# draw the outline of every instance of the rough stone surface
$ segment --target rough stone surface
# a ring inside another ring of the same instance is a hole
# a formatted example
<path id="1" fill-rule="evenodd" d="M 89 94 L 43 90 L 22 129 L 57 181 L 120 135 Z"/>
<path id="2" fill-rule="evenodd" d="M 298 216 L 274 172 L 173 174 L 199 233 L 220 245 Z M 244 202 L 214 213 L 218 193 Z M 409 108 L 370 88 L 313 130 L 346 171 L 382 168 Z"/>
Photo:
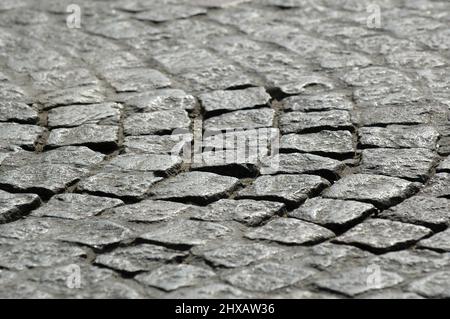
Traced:
<path id="1" fill-rule="evenodd" d="M 29 149 L 33 149 L 37 140 L 39 136 L 45 132 L 44 128 L 34 125 L 25 124 L 7 123 L 0 123 L 0 142 L 5 144 L 21 146 Z"/>
<path id="2" fill-rule="evenodd" d="M 150 223 L 164 221 L 177 218 L 182 214 L 187 212 L 192 208 L 191 206 L 179 203 L 164 201 L 145 200 L 139 203 L 114 208 L 111 212 L 103 215 L 106 217 L 110 217 L 132 222 Z"/>
<path id="3" fill-rule="evenodd" d="M 96 86 L 82 86 L 80 87 L 70 88 L 66 88 L 58 89 L 54 91 L 40 95 L 38 98 L 39 102 L 44 105 L 45 109 L 50 109 L 58 106 L 62 106 L 78 104 L 92 104 L 104 102 L 105 98 L 103 92 Z"/>
<path id="4" fill-rule="evenodd" d="M 237 111 L 213 117 L 208 119 L 204 122 L 204 126 L 205 130 L 211 132 L 227 130 L 235 130 L 254 129 L 261 128 L 272 127 L 275 113 L 274 110 L 267 108 L 261 108 L 263 109 L 251 110 L 247 110 Z"/>
<path id="5" fill-rule="evenodd" d="M 282 203 L 271 202 L 267 201 L 245 200 L 236 200 L 222 199 L 207 206 L 206 208 L 194 213 L 192 217 L 199 220 L 212 221 L 237 221 L 250 226 L 258 226 L 262 222 L 281 212 L 284 207 Z"/>
<path id="6" fill-rule="evenodd" d="M 413 194 L 416 187 L 413 183 L 397 178 L 377 175 L 359 174 L 352 175 L 349 175 L 338 181 L 328 189 L 324 191 L 323 196 L 328 198 L 343 199 L 351 199 L 361 201 L 365 201 L 382 206 L 391 206 L 397 202 Z"/>
<path id="7" fill-rule="evenodd" d="M 318 176 L 306 175 L 276 175 L 274 176 L 262 176 L 256 179 L 253 184 L 238 192 L 237 197 L 238 198 L 264 199 L 285 202 L 289 204 L 301 203 L 308 198 L 308 196 L 318 192 L 325 187 L 329 185 L 328 181 Z"/>
<path id="8" fill-rule="evenodd" d="M 31 216 L 40 217 L 53 217 L 77 220 L 84 219 L 98 215 L 108 209 L 124 204 L 120 199 L 111 199 L 89 195 L 77 194 L 61 194 L 59 195 L 53 196 L 49 202 L 38 209 L 32 212 Z"/>
<path id="9" fill-rule="evenodd" d="M 82 180 L 78 185 L 78 190 L 96 194 L 100 194 L 121 197 L 131 197 L 140 198 L 146 194 L 152 185 L 161 180 L 163 178 L 155 176 L 152 172 L 137 172 L 133 173 L 121 172 L 102 172 L 100 173 Z"/>
<path id="10" fill-rule="evenodd" d="M 192 286 L 216 275 L 211 270 L 191 265 L 165 265 L 147 274 L 141 274 L 136 276 L 136 280 L 146 285 L 156 287 L 168 291 L 172 291 L 182 287 Z"/>
<path id="11" fill-rule="evenodd" d="M 237 178 L 223 176 L 211 173 L 201 172 L 192 172 L 188 173 L 182 173 L 173 178 L 168 179 L 163 181 L 156 186 L 152 188 L 151 192 L 155 199 L 179 199 L 207 202 L 225 196 L 236 188 L 239 182 Z"/>
<path id="12" fill-rule="evenodd" d="M 34 165 L 47 164 L 62 164 L 71 165 L 79 167 L 91 167 L 99 164 L 104 160 L 104 155 L 100 153 L 83 146 L 78 147 L 76 146 L 69 146 L 55 149 L 40 153 L 24 151 L 17 152 L 13 152 L 6 156 L 1 164 L 6 167 L 19 167 L 32 164 Z"/>
<path id="13" fill-rule="evenodd" d="M 332 111 L 314 112 L 291 112 L 282 114 L 280 120 L 280 129 L 283 134 L 306 132 L 314 130 L 319 130 L 330 129 L 334 130 L 341 129 L 352 129 L 352 125 L 350 115 L 347 111 L 337 110 L 330 110 Z"/>
<path id="14" fill-rule="evenodd" d="M 386 149 L 382 148 L 378 149 L 362 150 L 361 171 L 368 174 L 375 174 L 399 177 L 412 180 L 425 181 L 430 173 L 430 172 L 437 162 L 437 156 L 431 151 L 424 149 L 394 149 Z"/>
<path id="15" fill-rule="evenodd" d="M 194 97 L 179 89 L 160 89 L 162 90 L 149 91 L 149 92 L 129 94 L 123 98 L 124 104 L 138 111 L 147 112 L 170 110 L 193 110 L 197 102 Z"/>
<path id="16" fill-rule="evenodd" d="M 432 298 L 449 298 L 450 285 L 449 281 L 450 275 L 450 271 L 443 271 L 431 274 L 421 279 L 414 281 L 409 287 L 410 290 L 419 294 L 425 297 Z"/>
<path id="17" fill-rule="evenodd" d="M 154 231 L 140 235 L 140 238 L 154 243 L 169 245 L 174 245 L 193 246 L 205 244 L 210 240 L 217 239 L 225 236 L 232 231 L 230 228 L 219 224 L 208 222 L 185 220 L 179 220 L 175 221 L 172 221 L 160 227 Z"/>
<path id="18" fill-rule="evenodd" d="M 442 0 L 344 0 L 152 0 L 76 0 L 81 12 L 79 29 L 69 0 L 0 0 L 0 298 L 109 298 L 203 299 L 342 298 L 449 298 L 450 103 L 449 2 Z M 72 290 L 66 283 L 79 269 L 81 277 L 80 287 Z M 368 12 L 375 3 L 381 11 L 380 27 Z"/>
<path id="19" fill-rule="evenodd" d="M 377 107 L 370 107 L 362 109 L 357 116 L 361 124 L 367 126 L 397 125 L 417 125 L 430 123 L 432 116 L 430 111 L 423 105 L 416 105 L 406 105 L 391 107 L 387 106 Z"/>
<path id="20" fill-rule="evenodd" d="M 136 246 L 116 249 L 112 252 L 100 255 L 96 258 L 95 263 L 101 265 L 111 268 L 132 273 L 142 271 L 148 271 L 158 267 L 160 261 L 167 262 L 181 258 L 187 255 L 187 253 L 174 250 L 159 246 L 147 244 L 141 244 Z"/>
<path id="21" fill-rule="evenodd" d="M 306 201 L 302 206 L 288 214 L 289 216 L 321 225 L 333 229 L 342 229 L 354 225 L 363 219 L 376 211 L 375 207 L 370 204 L 353 201 L 349 201 L 321 198 L 314 198 Z"/>
<path id="22" fill-rule="evenodd" d="M 28 123 L 33 124 L 37 123 L 39 119 L 37 110 L 24 103 L 20 102 L 10 101 L 2 101 L 0 104 L 0 122 L 6 122 L 13 121 L 21 123 Z"/>
<path id="23" fill-rule="evenodd" d="M 353 110 L 353 104 L 350 98 L 346 94 L 338 92 L 329 92 L 325 93 L 308 95 L 295 96 L 289 97 L 283 100 L 283 109 L 293 111 L 311 112 L 316 111 L 343 110 L 349 111 Z"/>
<path id="24" fill-rule="evenodd" d="M 81 258 L 86 256 L 86 251 L 81 248 L 71 244 L 64 243 L 53 241 L 25 241 L 12 245 L 0 246 L 0 253 L 1 259 L 0 263 L 1 267 L 8 269 L 21 271 L 28 268 L 45 267 L 50 267 L 69 262 L 77 262 L 81 261 Z"/>
<path id="25" fill-rule="evenodd" d="M 443 197 L 450 198 L 450 173 L 438 173 L 433 176 L 422 192 L 423 194 L 436 197 Z"/>
<path id="26" fill-rule="evenodd" d="M 17 191 L 30 191 L 37 192 L 45 196 L 53 195 L 53 194 L 64 191 L 64 189 L 77 181 L 88 173 L 87 169 L 73 167 L 73 166 L 58 164 L 43 164 L 38 171 L 34 165 L 21 166 L 23 167 L 2 170 L 0 176 L 0 186 L 6 188 Z"/>
<path id="27" fill-rule="evenodd" d="M 130 136 L 125 138 L 124 142 L 125 152 L 128 153 L 137 153 L 160 154 L 165 154 L 178 155 L 183 152 L 184 148 L 190 146 L 192 139 L 192 135 L 188 134 L 178 134 L 176 135 L 154 136 L 153 135 L 145 136 Z"/>
<path id="28" fill-rule="evenodd" d="M 430 249 L 442 252 L 450 252 L 450 231 L 446 229 L 446 231 L 439 233 L 435 235 L 430 238 L 423 240 L 417 245 L 420 247 Z"/>
<path id="29" fill-rule="evenodd" d="M 293 153 L 291 154 L 281 154 L 269 157 L 262 160 L 262 165 L 261 172 L 263 175 L 272 174 L 310 174 L 323 173 L 329 176 L 336 176 L 340 174 L 346 166 L 340 161 L 312 154 L 307 154 Z"/>
<path id="30" fill-rule="evenodd" d="M 370 219 L 356 226 L 336 239 L 337 242 L 367 247 L 376 251 L 385 251 L 391 249 L 396 249 L 413 244 L 431 233 L 431 230 L 422 226 L 418 226 L 399 222 L 379 219 Z"/>
<path id="31" fill-rule="evenodd" d="M 289 218 L 278 218 L 270 222 L 258 229 L 249 231 L 245 236 L 250 239 L 267 240 L 287 244 L 311 244 L 320 242 L 330 238 L 334 237 L 334 233 L 324 228 L 311 223 Z"/>
<path id="32" fill-rule="evenodd" d="M 41 202 L 39 196 L 32 194 L 13 194 L 0 190 L 0 223 L 5 223 L 10 221 L 21 217 L 27 213 L 32 209 L 38 206 Z"/>
<path id="33" fill-rule="evenodd" d="M 450 171 L 450 156 L 449 156 L 445 159 L 444 159 L 438 167 L 437 170 L 439 172 L 444 172 L 449 173 Z"/>
<path id="34" fill-rule="evenodd" d="M 269 102 L 271 98 L 269 94 L 267 94 L 264 88 L 249 88 L 244 90 L 222 91 L 217 91 L 203 94 L 199 96 L 200 102 L 207 113 L 223 111 L 236 111 L 242 109 L 246 109 L 265 105 Z"/>
<path id="35" fill-rule="evenodd" d="M 371 273 L 367 268 L 355 268 L 339 274 L 334 277 L 327 279 L 323 279 L 314 283 L 320 287 L 337 292 L 351 297 L 359 294 L 373 290 L 377 290 L 398 285 L 403 282 L 404 279 L 400 276 L 398 274 L 381 270 L 379 272 L 379 276 L 376 281 L 370 277 Z"/>
<path id="36" fill-rule="evenodd" d="M 179 111 L 159 111 L 148 113 L 138 114 L 134 114 L 127 118 L 126 118 L 124 122 L 125 134 L 135 136 L 140 135 L 163 134 L 171 134 L 174 129 L 183 129 L 187 130 L 189 128 L 190 122 L 187 112 L 179 109 Z"/>
<path id="37" fill-rule="evenodd" d="M 133 231 L 127 227 L 114 222 L 102 220 L 91 220 L 88 222 L 84 222 L 78 221 L 66 224 L 62 231 L 56 234 L 55 239 L 66 242 L 76 243 L 89 246 L 95 248 L 101 248 L 105 246 L 118 243 L 122 241 L 131 239 L 133 235 Z"/>
<path id="38" fill-rule="evenodd" d="M 313 274 L 313 271 L 308 269 L 298 269 L 294 272 L 294 267 L 273 262 L 266 262 L 250 267 L 246 268 L 224 276 L 225 280 L 232 284 L 245 289 L 250 290 L 268 292 L 287 286 L 292 285 L 298 281 L 303 280 Z"/>
<path id="39" fill-rule="evenodd" d="M 137 69 L 125 69 L 111 70 L 104 73 L 103 75 L 108 83 L 118 92 L 141 92 L 145 90 L 163 88 L 167 87 L 171 85 L 171 81 L 164 75 L 160 72 L 156 70 L 150 69 L 144 69 L 141 68 Z"/>
<path id="40" fill-rule="evenodd" d="M 329 131 L 325 130 L 318 133 L 302 134 L 290 134 L 282 136 L 280 143 L 280 150 L 285 151 L 291 151 L 320 154 L 325 154 L 333 156 L 347 156 L 352 155 L 355 151 L 354 143 L 352 134 L 348 131 Z"/>
<path id="41" fill-rule="evenodd" d="M 359 130 L 360 142 L 362 146 L 367 147 L 396 148 L 425 148 L 435 150 L 439 136 L 439 132 L 432 126 L 411 126 L 391 125 L 384 128 L 382 127 L 364 127 Z"/>
<path id="42" fill-rule="evenodd" d="M 423 225 L 430 227 L 445 227 L 450 225 L 450 213 L 449 209 L 450 205 L 450 200 L 443 198 L 437 198 L 422 196 L 414 196 L 391 208 L 382 212 L 379 216 L 381 217 L 408 223 Z"/>
<path id="43" fill-rule="evenodd" d="M 87 124 L 72 128 L 65 128 L 53 129 L 50 133 L 48 141 L 48 146 L 51 147 L 67 146 L 72 145 L 82 145 L 96 147 L 103 147 L 101 146 L 114 147 L 118 145 L 118 136 L 119 130 L 118 126 L 88 124 Z"/>
<path id="44" fill-rule="evenodd" d="M 200 256 L 209 262 L 215 265 L 231 268 L 243 267 L 260 260 L 268 258 L 282 252 L 283 249 L 258 243 L 242 243 L 236 242 L 224 247 L 216 243 L 199 246 L 193 248 L 192 252 L 196 255 Z"/>
<path id="45" fill-rule="evenodd" d="M 60 107 L 50 110 L 48 116 L 48 125 L 51 127 L 73 127 L 85 124 L 117 125 L 120 119 L 120 105 L 115 103 L 102 103 L 104 104 L 81 105 Z"/>
<path id="46" fill-rule="evenodd" d="M 106 166 L 107 169 L 115 170 L 137 172 L 135 171 L 151 172 L 170 173 L 174 173 L 181 167 L 182 161 L 180 157 L 171 155 L 159 154 L 139 154 L 137 155 L 133 154 L 129 155 L 125 154 L 126 155 L 119 155 L 109 162 Z"/>

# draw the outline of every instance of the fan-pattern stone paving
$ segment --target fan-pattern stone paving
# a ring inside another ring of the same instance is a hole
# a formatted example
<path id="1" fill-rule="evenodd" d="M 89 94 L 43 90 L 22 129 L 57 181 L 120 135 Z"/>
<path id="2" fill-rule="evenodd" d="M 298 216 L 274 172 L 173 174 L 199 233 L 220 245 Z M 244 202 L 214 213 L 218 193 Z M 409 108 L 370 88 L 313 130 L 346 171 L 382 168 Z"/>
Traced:
<path id="1" fill-rule="evenodd" d="M 0 298 L 450 298 L 450 90 L 450 2 L 443 0 L 161 0 L 1 0 L 0 5 Z"/>

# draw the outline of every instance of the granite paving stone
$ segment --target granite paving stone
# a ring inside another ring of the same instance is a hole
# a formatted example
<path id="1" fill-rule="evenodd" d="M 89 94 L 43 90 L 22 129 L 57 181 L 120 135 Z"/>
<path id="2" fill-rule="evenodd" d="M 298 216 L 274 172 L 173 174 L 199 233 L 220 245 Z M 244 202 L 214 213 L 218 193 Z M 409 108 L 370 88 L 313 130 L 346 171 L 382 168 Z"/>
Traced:
<path id="1" fill-rule="evenodd" d="M 60 107 L 50 110 L 48 114 L 48 123 L 49 127 L 71 127 L 80 126 L 86 124 L 116 125 L 117 125 L 120 119 L 120 113 L 121 105 L 114 103 L 104 103 L 102 104 L 81 105 Z"/>
<path id="2" fill-rule="evenodd" d="M 331 111 L 315 112 L 295 112 L 283 113 L 280 118 L 280 129 L 283 134 L 294 133 L 309 132 L 313 130 L 322 130 L 326 129 L 337 130 L 353 129 L 350 114 L 344 110 L 329 110 Z"/>
<path id="3" fill-rule="evenodd" d="M 0 190 L 0 201 L 1 205 L 0 212 L 0 223 L 6 223 L 14 219 L 17 219 L 23 216 L 41 204 L 41 200 L 38 195 L 34 194 L 16 194 L 10 193 Z"/>
<path id="4" fill-rule="evenodd" d="M 197 171 L 207 171 L 220 174 L 224 174 L 238 177 L 253 176 L 258 174 L 259 157 L 262 158 L 267 154 L 262 146 L 261 153 L 259 148 L 249 148 L 248 152 L 244 149 L 226 149 L 222 151 L 214 150 L 216 151 L 207 151 L 197 155 L 191 165 L 191 169 Z"/>
<path id="5" fill-rule="evenodd" d="M 232 229 L 217 223 L 189 220 L 184 220 L 181 219 L 173 221 L 169 221 L 154 231 L 142 234 L 138 238 L 157 244 L 162 244 L 168 246 L 193 246 L 202 245 L 214 239 L 219 239 L 231 234 Z"/>
<path id="6" fill-rule="evenodd" d="M 22 102 L 8 101 L 2 101 L 0 104 L 0 122 L 16 122 L 21 123 L 36 124 L 39 120 L 38 111 L 34 108 Z"/>
<path id="7" fill-rule="evenodd" d="M 147 244 L 141 244 L 135 246 L 120 248 L 111 252 L 99 255 L 95 260 L 95 263 L 101 265 L 111 268 L 132 273 L 143 271 L 149 271 L 160 266 L 159 262 L 166 262 L 185 257 L 187 253 L 170 249 L 165 247 Z"/>
<path id="8" fill-rule="evenodd" d="M 216 91 L 209 93 L 200 94 L 199 99 L 203 107 L 207 113 L 230 111 L 234 111 L 252 108 L 258 106 L 264 106 L 270 101 L 271 97 L 264 89 L 260 87 L 250 88 L 242 90 Z"/>
<path id="9" fill-rule="evenodd" d="M 295 205 L 301 203 L 306 200 L 309 196 L 319 192 L 326 187 L 330 185 L 328 181 L 318 176 L 308 175 L 275 175 L 273 176 L 262 176 L 256 179 L 253 183 L 237 193 L 237 198 L 248 198 L 258 200 L 273 200 Z"/>
<path id="10" fill-rule="evenodd" d="M 136 19 L 144 21 L 161 22 L 170 21 L 170 20 L 186 18 L 206 13 L 206 10 L 204 8 L 191 6 L 177 5 L 166 5 L 158 8 L 147 11 L 140 12 L 134 16 Z"/>
<path id="11" fill-rule="evenodd" d="M 395 273 L 382 270 L 378 272 L 379 275 L 376 280 L 372 279 L 370 269 L 366 268 L 354 268 L 348 270 L 345 272 L 337 274 L 331 278 L 318 280 L 314 283 L 319 287 L 334 291 L 351 297 L 366 292 L 374 290 L 378 290 L 398 285 L 405 280 L 399 275 Z"/>
<path id="12" fill-rule="evenodd" d="M 45 196 L 50 196 L 56 193 L 64 191 L 65 188 L 78 181 L 88 174 L 88 170 L 83 168 L 78 168 L 70 165 L 58 164 L 42 164 L 39 170 L 36 170 L 36 165 L 28 165 L 16 168 L 8 169 L 0 169 L 0 187 L 22 192 L 37 192 Z"/>
<path id="13" fill-rule="evenodd" d="M 424 194 L 429 196 L 450 198 L 450 173 L 438 173 L 433 176 L 425 187 L 421 192 L 421 194 Z"/>
<path id="14" fill-rule="evenodd" d="M 256 129 L 261 128 L 272 127 L 274 119 L 275 114 L 274 110 L 267 108 L 261 108 L 263 109 L 251 110 L 245 110 L 232 112 L 210 118 L 204 121 L 204 129 L 210 132 L 229 130 L 233 130 Z"/>
<path id="15" fill-rule="evenodd" d="M 440 172 L 444 172 L 449 173 L 450 171 L 450 156 L 447 156 L 439 165 L 437 168 L 437 171 Z"/>
<path id="16" fill-rule="evenodd" d="M 375 251 L 386 251 L 399 249 L 403 246 L 411 245 L 418 241 L 424 237 L 431 234 L 431 230 L 422 226 L 418 226 L 410 224 L 380 219 L 369 219 L 351 229 L 347 232 L 337 238 L 336 242 L 354 245 L 369 249 Z"/>
<path id="17" fill-rule="evenodd" d="M 160 72 L 153 69 L 147 69 L 140 68 L 136 69 L 131 69 L 113 70 L 102 73 L 108 83 L 118 92 L 141 92 L 147 90 L 169 87 L 171 83 L 170 79 Z"/>
<path id="18" fill-rule="evenodd" d="M 1 259 L 0 263 L 3 268 L 20 271 L 28 268 L 45 267 L 49 267 L 69 262 L 80 262 L 87 254 L 85 250 L 72 244 L 65 243 L 54 241 L 25 241 L 14 245 L 0 246 L 0 253 Z"/>
<path id="19" fill-rule="evenodd" d="M 265 158 L 262 161 L 261 174 L 265 175 L 276 174 L 323 174 L 332 177 L 339 176 L 345 168 L 345 164 L 341 161 L 322 156 L 305 153 L 290 153 L 288 154 L 279 154 Z"/>
<path id="20" fill-rule="evenodd" d="M 272 262 L 263 262 L 263 263 L 236 271 L 227 275 L 224 275 L 224 279 L 228 282 L 234 285 L 247 290 L 255 291 L 268 292 L 295 284 L 297 282 L 305 279 L 312 275 L 315 271 L 308 269 L 297 269 L 293 266 Z"/>
<path id="21" fill-rule="evenodd" d="M 0 0 L 0 284 L 0 298 L 36 299 L 178 299 L 271 299 L 449 299 L 450 153 L 450 32 L 448 27 L 450 4 L 442 0 L 347 0 L 343 1 L 321 0 L 76 0 Z M 81 280 L 68 283 L 79 272 Z"/>
<path id="22" fill-rule="evenodd" d="M 351 199 L 359 201 L 368 202 L 384 207 L 392 206 L 401 200 L 413 195 L 417 188 L 415 184 L 399 178 L 378 175 L 360 174 L 354 174 L 346 176 L 324 191 L 323 196 L 327 198 L 344 199 Z"/>
<path id="23" fill-rule="evenodd" d="M 284 249 L 259 243 L 247 243 L 233 242 L 228 245 L 223 246 L 218 243 L 213 243 L 195 247 L 192 249 L 192 253 L 205 259 L 209 262 L 215 265 L 230 268 L 234 268 L 246 266 L 255 262 L 272 257 L 283 251 Z"/>
<path id="24" fill-rule="evenodd" d="M 408 277 L 413 276 L 418 277 L 428 273 L 435 272 L 448 266 L 450 261 L 448 255 L 443 254 L 425 249 L 415 249 L 413 250 L 395 251 L 376 256 L 370 260 L 371 264 L 375 264 L 389 271 L 397 272 L 403 276 Z"/>
<path id="25" fill-rule="evenodd" d="M 144 201 L 134 204 L 116 207 L 109 212 L 106 212 L 102 215 L 106 218 L 114 218 L 131 222 L 151 223 L 169 220 L 178 218 L 179 216 L 189 212 L 193 207 L 183 204 L 174 202 L 164 201 L 144 200 Z"/>
<path id="26" fill-rule="evenodd" d="M 389 106 L 369 107 L 361 109 L 356 116 L 359 122 L 364 126 L 373 126 L 396 125 L 411 125 L 428 124 L 431 122 L 432 112 L 422 105 L 416 105 L 398 105 L 394 107 Z"/>
<path id="27" fill-rule="evenodd" d="M 189 265 L 165 265 L 148 273 L 140 274 L 134 278 L 142 284 L 159 288 L 168 291 L 172 291 L 182 287 L 192 286 L 205 280 L 215 275 L 213 271 L 200 267 Z"/>
<path id="28" fill-rule="evenodd" d="M 40 136 L 46 131 L 45 128 L 35 125 L 26 124 L 8 123 L 0 123 L 0 142 L 11 145 L 15 145 L 23 147 L 27 149 L 34 149 L 35 143 Z"/>
<path id="29" fill-rule="evenodd" d="M 113 199 L 82 194 L 72 194 L 68 193 L 66 194 L 61 194 L 53 196 L 50 201 L 32 212 L 30 216 L 41 217 L 51 217 L 77 220 L 86 219 L 100 214 L 104 211 L 124 204 L 120 199 Z"/>
<path id="30" fill-rule="evenodd" d="M 385 175 L 403 178 L 411 180 L 424 181 L 427 179 L 432 169 L 437 163 L 438 158 L 432 151 L 424 149 L 391 149 L 379 148 L 377 149 L 367 149 L 362 151 L 362 158 L 360 163 L 362 173 Z"/>
<path id="31" fill-rule="evenodd" d="M 175 173 L 181 167 L 182 163 L 182 158 L 178 156 L 173 155 L 157 154 L 123 154 L 125 155 L 120 155 L 111 160 L 105 167 L 106 169 L 135 172 L 140 171 L 145 172 L 166 173 L 164 174 Z"/>
<path id="32" fill-rule="evenodd" d="M 354 107 L 353 103 L 350 97 L 344 93 L 336 91 L 337 92 L 329 92 L 317 94 L 307 95 L 301 95 L 289 97 L 282 101 L 284 110 L 292 111 L 309 112 L 325 111 L 336 110 L 343 110 L 352 111 Z"/>
<path id="33" fill-rule="evenodd" d="M 178 129 L 188 131 L 190 124 L 190 120 L 186 111 L 182 110 L 176 110 L 172 111 L 157 111 L 148 113 L 134 114 L 126 118 L 124 122 L 124 126 L 125 134 L 134 136 L 158 134 L 160 135 L 165 134 L 171 134 L 173 130 Z"/>
<path id="34" fill-rule="evenodd" d="M 51 130 L 47 143 L 48 147 L 55 147 L 75 145 L 81 145 L 99 148 L 112 148 L 117 147 L 118 141 L 119 127 L 110 125 L 86 124 L 71 128 L 58 128 Z"/>
<path id="35" fill-rule="evenodd" d="M 450 213 L 449 209 L 450 205 L 450 200 L 443 198 L 435 198 L 433 197 L 416 195 L 389 209 L 382 212 L 379 216 L 381 217 L 408 223 L 422 225 L 433 228 L 440 228 L 448 226 L 450 223 Z"/>
<path id="36" fill-rule="evenodd" d="M 251 230 L 245 234 L 245 237 L 255 240 L 264 240 L 282 243 L 285 244 L 292 244 L 303 245 L 319 243 L 335 236 L 333 232 L 322 227 L 311 223 L 291 218 L 279 218 L 268 222 L 267 224 L 258 229 Z"/>
<path id="37" fill-rule="evenodd" d="M 355 153 L 355 149 L 353 135 L 348 131 L 330 131 L 324 130 L 317 133 L 301 134 L 288 134 L 281 137 L 280 144 L 280 151 L 295 151 L 304 153 L 327 154 L 331 156 L 349 156 Z"/>
<path id="38" fill-rule="evenodd" d="M 266 201 L 246 200 L 247 199 L 237 200 L 222 199 L 209 205 L 204 209 L 200 209 L 192 214 L 192 218 L 207 221 L 237 221 L 249 226 L 257 226 L 266 220 L 277 214 L 281 213 L 284 207 L 284 204 L 275 202 Z"/>
<path id="39" fill-rule="evenodd" d="M 175 135 L 164 135 L 158 136 L 154 135 L 140 136 L 129 136 L 125 137 L 123 145 L 125 149 L 125 153 L 148 154 L 163 154 L 180 155 L 187 147 L 188 151 L 192 141 L 192 134 L 177 134 Z"/>
<path id="40" fill-rule="evenodd" d="M 313 198 L 308 200 L 297 209 L 289 213 L 288 216 L 296 218 L 318 224 L 328 228 L 338 230 L 350 227 L 356 224 L 372 214 L 376 212 L 376 208 L 371 204 L 348 200 L 348 201 L 343 200 L 320 198 Z"/>
<path id="41" fill-rule="evenodd" d="M 104 159 L 104 154 L 92 150 L 83 146 L 67 146 L 39 153 L 27 151 L 12 152 L 5 157 L 1 165 L 7 167 L 19 167 L 29 165 L 31 164 L 36 165 L 48 163 L 49 164 L 64 164 L 82 167 L 91 167 L 100 164 Z"/>
<path id="42" fill-rule="evenodd" d="M 64 106 L 78 104 L 92 104 L 104 102 L 105 100 L 104 92 L 97 86 L 90 85 L 92 86 L 85 86 L 70 88 L 63 88 L 59 89 L 46 93 L 42 94 L 38 97 L 38 101 L 43 104 L 45 109 L 49 109 L 60 106 Z"/>
<path id="43" fill-rule="evenodd" d="M 188 94 L 182 90 L 176 89 L 161 89 L 159 90 L 149 91 L 141 93 L 130 93 L 125 96 L 119 96 L 123 99 L 123 103 L 137 111 L 142 112 L 149 112 L 171 110 L 193 110 L 195 107 L 197 102 L 194 96 Z"/>
<path id="44" fill-rule="evenodd" d="M 166 179 L 151 189 L 151 193 L 155 199 L 174 199 L 190 201 L 209 202 L 224 197 L 238 186 L 239 180 L 236 178 L 224 176 L 212 173 L 202 172 L 190 172 L 188 173 L 182 173 L 172 178 Z"/>
<path id="45" fill-rule="evenodd" d="M 415 126 L 390 125 L 386 127 L 364 127 L 359 130 L 360 142 L 363 147 L 397 148 L 425 148 L 433 150 L 436 149 L 438 139 L 440 134 L 433 126 L 427 126 L 425 125 Z"/>
<path id="46" fill-rule="evenodd" d="M 55 238 L 60 241 L 84 245 L 95 248 L 101 248 L 112 244 L 116 244 L 122 241 L 131 239 L 134 233 L 132 229 L 114 222 L 105 220 L 96 220 L 92 219 L 87 221 L 74 221 L 66 224 L 61 230 L 62 231 L 56 233 Z"/>
<path id="47" fill-rule="evenodd" d="M 437 234 L 427 239 L 422 240 L 418 244 L 419 247 L 430 249 L 442 252 L 449 252 L 450 250 L 450 230 L 445 231 Z"/>
<path id="48" fill-rule="evenodd" d="M 93 194 L 99 194 L 117 197 L 129 197 L 138 199 L 143 197 L 155 183 L 162 180 L 162 178 L 157 176 L 152 172 L 132 172 L 110 171 L 105 171 L 89 177 L 80 182 L 77 187 L 82 192 L 87 192 Z"/>
<path id="49" fill-rule="evenodd" d="M 450 271 L 441 271 L 429 275 L 417 280 L 410 284 L 408 289 L 416 293 L 425 297 L 432 298 L 449 298 L 449 285 Z"/>

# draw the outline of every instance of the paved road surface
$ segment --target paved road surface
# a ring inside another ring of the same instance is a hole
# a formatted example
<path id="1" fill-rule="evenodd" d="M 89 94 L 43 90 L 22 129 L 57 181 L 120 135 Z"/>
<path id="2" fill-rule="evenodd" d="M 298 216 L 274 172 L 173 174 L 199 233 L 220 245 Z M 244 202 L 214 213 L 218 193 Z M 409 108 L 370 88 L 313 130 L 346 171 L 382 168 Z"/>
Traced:
<path id="1" fill-rule="evenodd" d="M 401 0 L 191 0 L 96 0 L 1 0 L 0 13 L 0 297 L 165 298 L 450 298 L 450 128 L 449 117 L 450 95 L 450 5 L 449 1 Z"/>

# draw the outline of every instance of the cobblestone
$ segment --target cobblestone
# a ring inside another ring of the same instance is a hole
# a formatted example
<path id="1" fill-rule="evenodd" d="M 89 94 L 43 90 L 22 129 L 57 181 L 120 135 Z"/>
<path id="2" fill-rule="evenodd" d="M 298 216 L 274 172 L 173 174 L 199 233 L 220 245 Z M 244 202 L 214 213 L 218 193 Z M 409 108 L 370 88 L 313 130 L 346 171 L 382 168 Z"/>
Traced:
<path id="1" fill-rule="evenodd" d="M 448 0 L 384 0 L 380 1 L 236 0 L 76 0 L 82 15 L 74 16 L 68 8 L 69 1 L 1 0 L 0 7 L 0 298 L 387 298 L 449 298 L 450 102 Z M 79 289 L 67 287 L 67 279 L 76 269 L 81 273 Z M 380 5 L 380 19 L 372 19 L 369 5 Z"/>

